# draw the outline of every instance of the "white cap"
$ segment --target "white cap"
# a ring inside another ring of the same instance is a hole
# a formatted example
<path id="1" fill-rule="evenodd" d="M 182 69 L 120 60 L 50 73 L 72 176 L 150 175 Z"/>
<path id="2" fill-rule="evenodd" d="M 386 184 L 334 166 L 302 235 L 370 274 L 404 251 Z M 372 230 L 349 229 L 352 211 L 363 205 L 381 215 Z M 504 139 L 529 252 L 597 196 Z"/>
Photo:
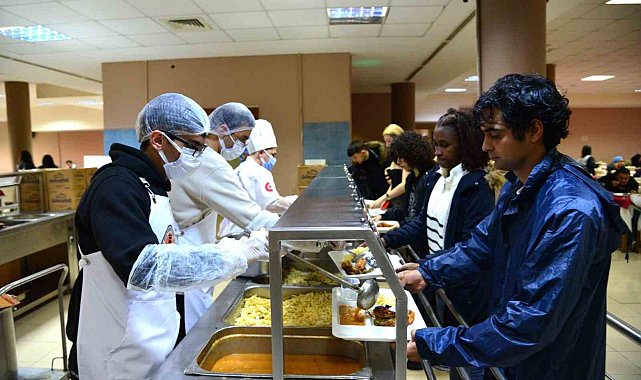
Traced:
<path id="1" fill-rule="evenodd" d="M 250 154 L 254 153 L 258 151 L 277 147 L 276 139 L 271 123 L 263 119 L 259 119 L 255 121 L 255 126 L 252 130 L 249 138 L 247 144 L 248 151 Z"/>

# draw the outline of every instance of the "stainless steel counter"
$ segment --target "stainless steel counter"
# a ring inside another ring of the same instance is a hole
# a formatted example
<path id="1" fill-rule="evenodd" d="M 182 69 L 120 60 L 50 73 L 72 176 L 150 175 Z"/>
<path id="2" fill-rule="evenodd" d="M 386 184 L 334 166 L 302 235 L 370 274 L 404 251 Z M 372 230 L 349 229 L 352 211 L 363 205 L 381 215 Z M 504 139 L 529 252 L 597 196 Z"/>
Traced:
<path id="1" fill-rule="evenodd" d="M 229 284 L 216 300 L 212 306 L 168 357 L 159 369 L 155 373 L 152 378 L 160 380 L 193 380 L 198 377 L 185 375 L 184 371 L 193 361 L 215 331 L 228 326 L 224 321 L 224 316 L 229 309 L 243 294 L 249 280 L 243 279 L 236 279 Z M 372 368 L 373 378 L 377 380 L 394 379 L 394 370 L 389 343 L 379 343 L 369 342 L 366 346 Z M 246 379 L 253 379 L 249 375 Z"/>

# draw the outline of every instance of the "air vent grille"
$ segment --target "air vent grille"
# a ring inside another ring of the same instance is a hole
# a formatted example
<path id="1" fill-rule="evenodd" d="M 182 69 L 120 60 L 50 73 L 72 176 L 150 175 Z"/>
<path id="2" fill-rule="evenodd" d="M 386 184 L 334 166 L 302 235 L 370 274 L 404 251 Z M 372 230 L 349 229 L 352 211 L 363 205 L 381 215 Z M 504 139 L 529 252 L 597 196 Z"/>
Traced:
<path id="1" fill-rule="evenodd" d="M 201 18 L 199 17 L 192 17 L 188 18 L 174 19 L 169 19 L 159 20 L 173 30 L 177 32 L 200 31 L 204 31 L 213 29 Z"/>

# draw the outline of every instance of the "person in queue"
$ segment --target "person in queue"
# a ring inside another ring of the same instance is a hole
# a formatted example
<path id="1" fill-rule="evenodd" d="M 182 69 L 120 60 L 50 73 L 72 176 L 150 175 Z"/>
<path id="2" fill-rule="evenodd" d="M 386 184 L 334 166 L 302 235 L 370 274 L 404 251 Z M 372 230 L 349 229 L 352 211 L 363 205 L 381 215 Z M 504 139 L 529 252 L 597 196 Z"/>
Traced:
<path id="1" fill-rule="evenodd" d="M 254 231 L 273 226 L 278 220 L 278 215 L 265 210 L 250 197 L 239 181 L 238 177 L 228 162 L 239 157 L 245 148 L 246 141 L 255 125 L 255 120 L 250 110 L 243 103 L 231 102 L 217 107 L 209 117 L 212 132 L 207 139 L 208 146 L 203 151 L 200 165 L 191 176 L 174 184 L 169 195 L 172 205 L 174 218 L 183 232 L 182 243 L 196 245 L 216 242 L 217 230 L 217 220 L 219 214 L 243 228 L 233 232 Z M 185 330 L 189 331 L 212 304 L 212 288 L 206 287 L 185 293 Z M 221 231 L 221 236 L 228 234 Z"/>
<path id="2" fill-rule="evenodd" d="M 426 196 L 427 192 L 425 179 L 426 173 L 434 167 L 433 152 L 429 143 L 424 137 L 413 131 L 408 131 L 401 134 L 392 144 L 390 148 L 389 153 L 399 167 L 408 172 L 405 188 L 406 200 L 405 204 L 401 207 L 389 207 L 383 215 L 375 217 L 375 219 L 390 220 L 397 221 L 403 225 L 416 219 L 419 215 L 427 198 Z"/>
<path id="3" fill-rule="evenodd" d="M 437 166 L 428 172 L 426 179 L 427 196 L 419 217 L 395 230 L 389 232 L 381 239 L 385 247 L 396 248 L 404 245 L 423 246 L 428 249 L 418 253 L 420 257 L 432 258 L 459 243 L 467 240 L 471 232 L 494 208 L 494 192 L 485 179 L 488 156 L 482 149 L 483 133 L 474 125 L 471 114 L 451 109 L 438 120 L 433 133 L 433 143 Z M 487 272 L 477 276 L 471 276 L 465 283 L 447 289 L 447 294 L 466 321 L 471 324 L 479 323 L 487 317 Z M 437 298 L 437 309 L 445 325 L 459 325 L 451 318 Z M 468 367 L 468 373 L 472 380 L 483 379 L 484 369 Z M 458 373 L 451 368 L 450 379 L 458 379 Z"/>
<path id="4" fill-rule="evenodd" d="M 348 168 L 362 197 L 369 200 L 376 199 L 383 195 L 387 189 L 388 185 L 385 179 L 384 168 L 383 166 L 386 160 L 386 152 L 383 145 L 379 142 L 375 141 L 365 142 L 356 140 L 352 142 L 348 147 L 347 152 L 348 157 L 350 157 L 352 165 Z"/>
<path id="5" fill-rule="evenodd" d="M 81 270 L 74 286 L 69 309 L 67 336 L 72 342 L 69 366 L 72 378 L 86 380 L 138 379 L 147 378 L 158 368 L 175 346 L 180 324 L 180 316 L 177 311 L 176 292 L 209 285 L 243 272 L 249 263 L 267 257 L 265 233 L 256 233 L 242 242 L 243 250 L 225 248 L 221 245 L 208 244 L 197 246 L 181 245 L 167 194 L 171 184 L 189 177 L 200 166 L 209 124 L 206 113 L 192 100 L 182 95 L 170 93 L 161 95 L 151 100 L 138 115 L 136 129 L 140 149 L 114 143 L 110 149 L 111 163 L 100 168 L 82 197 L 75 216 L 79 247 Z"/>
<path id="6" fill-rule="evenodd" d="M 53 157 L 49 154 L 47 154 L 43 156 L 42 161 L 42 165 L 38 166 L 39 169 L 50 168 L 58 168 L 58 167 L 55 163 Z"/>
<path id="7" fill-rule="evenodd" d="M 639 184 L 632 178 L 630 170 L 625 167 L 620 167 L 613 173 L 607 175 L 599 179 L 599 182 L 601 182 L 607 191 L 615 193 L 638 193 L 639 188 Z"/>
<path id="8" fill-rule="evenodd" d="M 614 157 L 612 162 L 607 165 L 607 169 L 610 173 L 610 171 L 614 171 L 620 168 L 625 166 L 625 162 L 622 156 L 619 155 Z"/>
<path id="9" fill-rule="evenodd" d="M 596 161 L 592 155 L 592 149 L 590 145 L 583 145 L 581 153 L 581 157 L 578 162 L 585 170 L 593 176 L 595 175 L 595 170 L 598 166 L 596 163 Z"/>
<path id="10" fill-rule="evenodd" d="M 567 136 L 570 111 L 567 98 L 562 96 L 551 81 L 539 75 L 510 74 L 501 78 L 475 102 L 474 114 L 485 136 L 483 148 L 495 162 L 496 168 L 509 171 L 496 208 L 472 232 L 468 240 L 421 264 L 417 269 L 401 270 L 398 276 L 405 288 L 413 292 L 442 286 L 446 291 L 483 271 L 489 271 L 489 318 L 468 327 L 427 328 L 412 332 L 412 339 L 408 344 L 408 357 L 416 359 L 423 357 L 434 363 L 452 366 L 500 367 L 509 380 L 533 379 L 602 380 L 605 372 L 605 333 L 606 291 L 612 252 L 616 250 L 626 228 L 611 197 L 573 159 L 558 152 L 556 146 Z"/>
<path id="11" fill-rule="evenodd" d="M 281 196 L 276 188 L 273 176 L 271 172 L 277 161 L 276 157 L 278 152 L 277 143 L 271 122 L 261 119 L 257 119 L 255 128 L 251 132 L 247 145 L 249 156 L 235 170 L 241 184 L 251 199 L 263 209 L 282 215 L 297 198 L 297 196 Z M 220 230 L 223 235 L 242 232 L 241 228 L 226 218 L 221 223 Z"/>
<path id="12" fill-rule="evenodd" d="M 381 208 L 386 202 L 390 202 L 388 207 L 405 207 L 405 189 L 406 179 L 409 174 L 409 172 L 399 167 L 393 159 L 390 159 L 388 154 L 389 163 L 384 170 L 386 179 L 389 185 L 389 189 L 384 194 L 369 205 L 370 208 Z M 404 131 L 401 127 L 395 124 L 389 124 L 383 131 L 383 138 L 386 149 L 390 149 L 392 144 Z"/>

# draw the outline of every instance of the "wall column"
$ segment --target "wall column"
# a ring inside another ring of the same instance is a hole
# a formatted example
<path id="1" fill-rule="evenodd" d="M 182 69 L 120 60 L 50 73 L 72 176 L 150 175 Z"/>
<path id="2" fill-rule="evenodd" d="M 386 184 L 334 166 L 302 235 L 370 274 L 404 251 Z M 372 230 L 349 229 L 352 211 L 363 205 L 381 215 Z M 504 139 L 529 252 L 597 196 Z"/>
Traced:
<path id="1" fill-rule="evenodd" d="M 391 122 L 400 126 L 405 130 L 415 130 L 415 83 L 411 82 L 401 82 L 391 84 Z"/>
<path id="2" fill-rule="evenodd" d="M 555 82 L 556 65 L 554 64 L 546 64 L 546 78 L 552 81 L 553 82 Z"/>
<path id="3" fill-rule="evenodd" d="M 538 73 L 542 75 L 546 74 L 546 0 L 477 0 L 477 33 L 479 64 L 480 86 L 481 92 L 488 90 L 497 79 L 507 74 L 515 73 L 524 74 Z"/>
<path id="4" fill-rule="evenodd" d="M 25 150 L 32 153 L 32 138 L 30 108 L 29 84 L 25 82 L 5 82 L 6 103 L 7 115 L 8 133 L 13 171 L 19 161 L 21 151 Z"/>

